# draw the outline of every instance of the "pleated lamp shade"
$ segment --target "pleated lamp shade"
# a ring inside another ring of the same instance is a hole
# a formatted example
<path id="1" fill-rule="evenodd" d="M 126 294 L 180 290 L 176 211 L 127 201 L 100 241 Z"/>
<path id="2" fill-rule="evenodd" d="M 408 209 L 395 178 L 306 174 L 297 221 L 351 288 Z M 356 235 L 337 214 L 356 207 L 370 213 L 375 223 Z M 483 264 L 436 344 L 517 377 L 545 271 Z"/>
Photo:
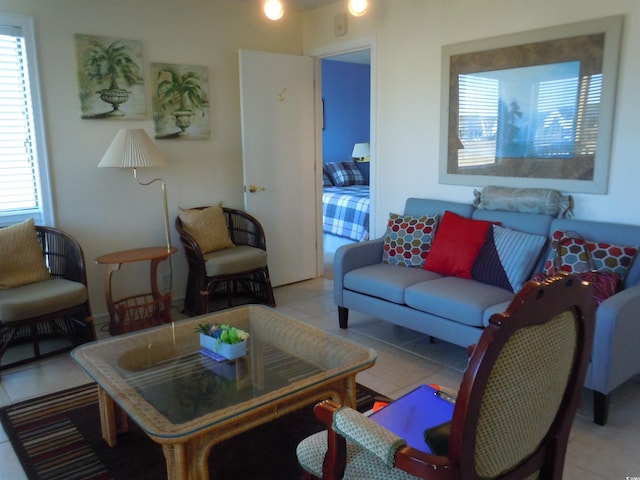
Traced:
<path id="1" fill-rule="evenodd" d="M 104 154 L 98 166 L 99 167 L 138 168 L 166 166 L 166 161 L 162 154 L 154 143 L 143 129 L 121 129 L 117 134 Z"/>

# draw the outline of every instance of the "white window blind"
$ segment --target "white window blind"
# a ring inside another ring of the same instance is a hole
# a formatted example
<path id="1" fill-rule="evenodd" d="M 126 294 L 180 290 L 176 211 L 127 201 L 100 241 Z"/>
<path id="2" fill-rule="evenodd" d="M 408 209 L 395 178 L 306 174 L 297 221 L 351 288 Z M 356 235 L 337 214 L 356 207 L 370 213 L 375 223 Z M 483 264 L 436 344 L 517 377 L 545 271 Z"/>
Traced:
<path id="1" fill-rule="evenodd" d="M 458 150 L 458 167 L 469 167 L 494 164 L 496 160 L 496 139 L 498 116 L 499 92 L 499 81 L 494 79 L 477 75 L 461 74 L 459 78 L 459 138 L 463 148 Z"/>
<path id="2" fill-rule="evenodd" d="M 52 224 L 50 201 L 48 193 L 48 176 L 45 159 L 39 158 L 39 152 L 44 151 L 41 147 L 43 143 L 42 122 L 35 113 L 40 111 L 37 84 L 33 78 L 36 74 L 34 67 L 35 57 L 28 52 L 34 52 L 31 25 L 29 17 L 7 15 L 0 15 L 0 226 L 12 224 L 33 217 L 36 224 Z M 37 106 L 33 100 L 38 100 Z"/>

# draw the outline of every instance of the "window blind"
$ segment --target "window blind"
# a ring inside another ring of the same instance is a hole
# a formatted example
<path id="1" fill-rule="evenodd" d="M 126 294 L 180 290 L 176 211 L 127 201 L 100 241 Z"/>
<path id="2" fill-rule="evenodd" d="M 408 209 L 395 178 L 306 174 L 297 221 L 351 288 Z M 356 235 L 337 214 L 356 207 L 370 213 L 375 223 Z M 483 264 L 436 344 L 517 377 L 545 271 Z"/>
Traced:
<path id="1" fill-rule="evenodd" d="M 43 224 L 42 198 L 40 186 L 38 164 L 36 157 L 34 119 L 25 41 L 21 27 L 0 25 L 0 225 L 8 225 L 32 216 L 36 224 Z"/>

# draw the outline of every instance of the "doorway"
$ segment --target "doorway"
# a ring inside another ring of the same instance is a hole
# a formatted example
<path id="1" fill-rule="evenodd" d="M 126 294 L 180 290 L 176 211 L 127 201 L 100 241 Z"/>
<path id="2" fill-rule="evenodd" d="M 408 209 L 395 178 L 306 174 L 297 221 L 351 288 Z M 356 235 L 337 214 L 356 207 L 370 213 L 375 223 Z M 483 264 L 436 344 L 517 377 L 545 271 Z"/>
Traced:
<path id="1" fill-rule="evenodd" d="M 375 131 L 373 127 L 374 109 L 374 69 L 372 51 L 373 47 L 368 40 L 359 45 L 339 46 L 333 51 L 316 56 L 320 64 L 322 92 L 323 125 L 322 132 L 322 165 L 346 162 L 356 166 L 363 184 L 335 186 L 323 180 L 322 211 L 322 252 L 325 277 L 332 278 L 334 253 L 340 246 L 375 238 L 371 228 L 375 195 L 374 181 L 375 177 Z M 354 148 L 366 145 L 370 153 L 365 157 L 354 158 Z"/>

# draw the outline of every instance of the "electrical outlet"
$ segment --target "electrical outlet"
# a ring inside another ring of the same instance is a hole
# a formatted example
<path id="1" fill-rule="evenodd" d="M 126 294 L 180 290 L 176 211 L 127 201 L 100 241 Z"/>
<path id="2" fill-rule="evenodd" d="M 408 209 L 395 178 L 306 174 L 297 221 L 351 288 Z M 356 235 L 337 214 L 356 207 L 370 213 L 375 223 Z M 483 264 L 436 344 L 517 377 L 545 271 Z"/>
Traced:
<path id="1" fill-rule="evenodd" d="M 160 274 L 160 289 L 165 291 L 170 289 L 171 287 L 171 274 L 169 273 L 164 273 Z"/>

